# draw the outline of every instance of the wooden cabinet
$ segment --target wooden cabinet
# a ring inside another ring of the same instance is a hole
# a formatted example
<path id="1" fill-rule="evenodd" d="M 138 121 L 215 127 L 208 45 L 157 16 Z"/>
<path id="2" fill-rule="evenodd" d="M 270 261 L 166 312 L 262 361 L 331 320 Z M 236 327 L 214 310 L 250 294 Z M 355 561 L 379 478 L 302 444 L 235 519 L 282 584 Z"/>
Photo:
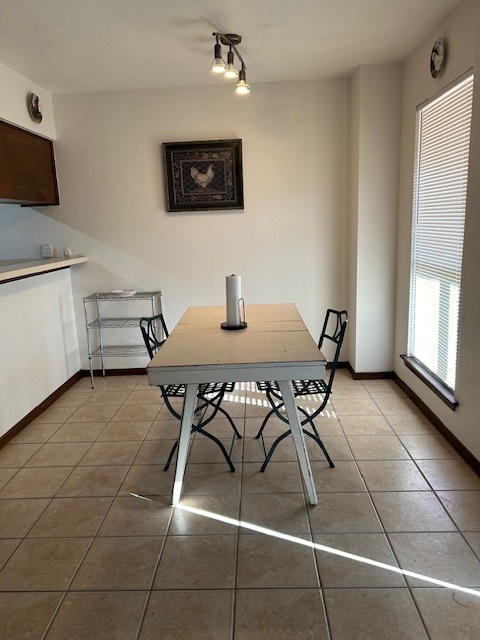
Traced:
<path id="1" fill-rule="evenodd" d="M 4 122 L 0 122 L 0 202 L 18 204 L 26 206 L 43 205 L 59 205 L 59 199 L 53 145 L 52 141 Z"/>

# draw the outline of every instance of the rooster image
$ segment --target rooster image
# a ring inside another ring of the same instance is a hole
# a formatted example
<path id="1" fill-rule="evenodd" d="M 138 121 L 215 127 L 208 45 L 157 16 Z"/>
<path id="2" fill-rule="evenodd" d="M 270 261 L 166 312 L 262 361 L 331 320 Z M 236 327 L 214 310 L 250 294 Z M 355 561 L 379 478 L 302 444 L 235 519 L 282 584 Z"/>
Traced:
<path id="1" fill-rule="evenodd" d="M 213 164 L 210 164 L 207 169 L 206 173 L 202 173 L 195 167 L 191 166 L 191 176 L 196 184 L 204 189 L 211 183 L 214 178 L 215 173 Z"/>

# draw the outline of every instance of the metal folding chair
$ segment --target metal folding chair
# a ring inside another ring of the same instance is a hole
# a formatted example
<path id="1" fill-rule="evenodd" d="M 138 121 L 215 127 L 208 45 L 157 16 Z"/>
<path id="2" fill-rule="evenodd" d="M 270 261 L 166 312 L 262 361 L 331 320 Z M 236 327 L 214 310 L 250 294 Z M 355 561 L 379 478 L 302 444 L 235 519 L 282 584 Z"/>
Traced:
<path id="1" fill-rule="evenodd" d="M 200 433 L 216 443 L 221 450 L 232 472 L 236 470 L 230 458 L 235 438 L 242 439 L 240 434 L 228 413 L 220 406 L 225 394 L 233 391 L 235 383 L 214 383 L 200 384 L 198 389 L 197 396 L 199 403 L 194 414 L 198 417 L 196 424 L 192 424 L 192 433 Z M 170 336 L 162 313 L 151 317 L 144 317 L 140 319 L 140 329 L 149 355 L 152 359 L 156 353 Z M 228 419 L 234 433 L 229 453 L 218 438 L 204 429 L 216 416 L 219 412 Z M 161 393 L 167 408 L 174 417 L 181 421 L 181 415 L 172 404 L 171 399 L 184 398 L 186 390 L 185 384 L 160 385 Z M 163 470 L 167 471 L 178 446 L 178 439 L 173 446 Z"/>
<path id="2" fill-rule="evenodd" d="M 333 468 L 334 464 L 329 455 L 314 424 L 314 420 L 325 408 L 332 392 L 332 387 L 348 322 L 348 314 L 346 310 L 339 311 L 328 308 L 318 344 L 319 351 L 326 342 L 333 343 L 335 350 L 329 373 L 328 380 L 294 380 L 292 384 L 295 398 L 316 397 L 320 396 L 321 400 L 320 404 L 311 414 L 299 404 L 298 409 L 303 417 L 301 421 L 303 433 L 313 439 L 319 446 L 323 452 L 329 464 Z M 266 416 L 255 438 L 262 438 L 265 455 L 265 460 L 261 468 L 262 473 L 268 464 L 278 444 L 291 434 L 291 429 L 287 430 L 275 440 L 267 453 L 263 436 L 263 432 L 270 418 L 275 415 L 288 425 L 288 417 L 280 411 L 284 405 L 277 381 L 258 382 L 257 387 L 259 391 L 265 392 L 272 408 Z M 310 430 L 305 428 L 305 424 L 309 426 Z"/>

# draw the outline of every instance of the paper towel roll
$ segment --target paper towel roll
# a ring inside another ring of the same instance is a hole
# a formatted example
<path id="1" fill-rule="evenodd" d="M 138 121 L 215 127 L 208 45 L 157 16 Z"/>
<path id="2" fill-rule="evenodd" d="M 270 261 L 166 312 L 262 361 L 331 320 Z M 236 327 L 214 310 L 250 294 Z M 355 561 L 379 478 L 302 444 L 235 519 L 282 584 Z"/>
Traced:
<path id="1" fill-rule="evenodd" d="M 233 274 L 226 277 L 226 298 L 227 324 L 230 326 L 239 326 L 241 322 L 240 311 L 241 287 L 241 276 Z"/>

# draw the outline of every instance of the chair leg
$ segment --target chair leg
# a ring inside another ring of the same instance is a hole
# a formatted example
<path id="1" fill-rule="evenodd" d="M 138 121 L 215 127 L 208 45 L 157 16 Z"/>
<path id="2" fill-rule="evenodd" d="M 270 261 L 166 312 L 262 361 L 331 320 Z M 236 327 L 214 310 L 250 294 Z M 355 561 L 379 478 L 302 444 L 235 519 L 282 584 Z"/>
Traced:
<path id="1" fill-rule="evenodd" d="M 169 467 L 176 450 L 178 446 L 178 439 L 174 444 L 172 448 L 166 463 L 164 467 L 164 471 L 167 471 Z"/>
<path id="2" fill-rule="evenodd" d="M 217 438 L 211 434 L 205 431 L 200 427 L 196 426 L 193 430 L 195 432 L 201 433 L 216 443 L 220 448 L 230 468 L 231 472 L 235 472 L 235 468 L 231 461 L 231 460 L 222 442 Z"/>
<path id="3" fill-rule="evenodd" d="M 263 431 L 267 423 L 271 416 L 275 413 L 273 408 L 271 409 L 264 419 L 260 428 L 255 438 L 258 439 L 262 436 Z"/>
<path id="4" fill-rule="evenodd" d="M 262 466 L 260 472 L 264 472 L 278 444 L 289 435 L 291 434 L 291 430 L 288 430 L 285 432 L 275 440 L 268 453 Z"/>
<path id="5" fill-rule="evenodd" d="M 304 434 L 308 436 L 314 440 L 320 447 L 326 458 L 328 463 L 331 468 L 334 468 L 335 466 L 326 449 L 320 437 L 315 435 L 311 433 L 305 429 L 303 429 Z"/>

